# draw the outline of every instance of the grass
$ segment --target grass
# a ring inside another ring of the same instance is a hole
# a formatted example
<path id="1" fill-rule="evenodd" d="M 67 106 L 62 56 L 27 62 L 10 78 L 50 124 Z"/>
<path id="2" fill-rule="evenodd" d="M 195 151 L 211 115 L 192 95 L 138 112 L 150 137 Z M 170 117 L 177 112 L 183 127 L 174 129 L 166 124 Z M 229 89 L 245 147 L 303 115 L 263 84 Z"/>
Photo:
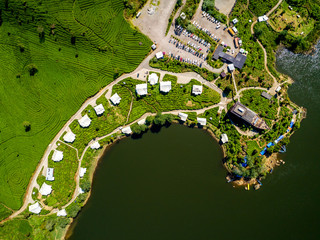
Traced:
<path id="1" fill-rule="evenodd" d="M 12 211 L 4 206 L 5 205 L 0 204 L 0 221 L 4 219 L 5 219 L 12 214 Z"/>
<path id="2" fill-rule="evenodd" d="M 253 12 L 256 16 L 260 16 L 264 15 L 274 7 L 278 2 L 278 0 L 270 0 L 266 1 L 256 0 L 250 0 L 249 5 L 249 10 Z"/>
<path id="3" fill-rule="evenodd" d="M 12 0 L 5 6 L 5 1 L 0 1 L 2 24 L 0 30 L 0 64 L 7 67 L 0 69 L 0 100 L 1 104 L 0 113 L 0 189 L 0 202 L 13 209 L 19 209 L 22 204 L 24 194 L 30 178 L 49 143 L 67 121 L 79 108 L 86 98 L 93 95 L 101 88 L 114 80 L 114 78 L 125 72 L 130 72 L 136 68 L 149 51 L 151 42 L 148 38 L 130 26 L 123 17 L 123 0 L 98 0 L 94 1 L 84 0 L 73 1 L 69 0 L 43 0 L 41 5 L 36 1 L 27 1 L 25 5 L 19 0 Z M 29 67 L 32 63 L 38 69 L 34 76 L 30 76 Z M 26 133 L 23 126 L 24 121 L 31 122 L 31 130 Z"/>
<path id="4" fill-rule="evenodd" d="M 59 162 L 55 162 L 51 160 L 51 155 L 52 157 L 53 151 L 49 156 L 48 168 L 54 168 L 54 173 L 55 181 L 46 181 L 47 184 L 52 185 L 53 192 L 47 197 L 45 201 L 46 205 L 56 207 L 60 207 L 68 203 L 72 197 L 75 189 L 76 184 L 75 179 L 75 175 L 78 168 L 78 161 L 75 149 L 71 148 L 64 144 L 60 144 L 57 148 L 58 150 L 63 151 L 64 156 L 63 160 Z"/>
<path id="5" fill-rule="evenodd" d="M 217 108 L 213 108 L 205 111 L 203 115 L 199 116 L 201 117 L 205 117 L 209 123 L 216 127 L 218 127 L 220 119 L 220 114 L 218 114 L 219 107 L 215 107 Z"/>
<path id="6" fill-rule="evenodd" d="M 33 230 L 28 220 L 23 219 L 23 220 L 18 219 L 14 219 L 12 220 L 7 222 L 0 226 L 1 231 L 0 232 L 0 239 L 4 240 L 21 239 L 28 240 L 32 240 L 34 239 L 32 231 Z"/>

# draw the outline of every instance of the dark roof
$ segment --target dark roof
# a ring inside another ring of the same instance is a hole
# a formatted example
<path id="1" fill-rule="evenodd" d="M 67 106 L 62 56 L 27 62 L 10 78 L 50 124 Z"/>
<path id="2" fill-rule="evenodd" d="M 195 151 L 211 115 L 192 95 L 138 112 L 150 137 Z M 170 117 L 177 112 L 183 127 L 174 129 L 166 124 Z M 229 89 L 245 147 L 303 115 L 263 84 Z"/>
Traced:
<path id="1" fill-rule="evenodd" d="M 272 95 L 271 95 L 266 92 L 262 92 L 261 95 L 263 97 L 269 100 L 272 98 Z"/>
<path id="2" fill-rule="evenodd" d="M 226 77 L 226 74 L 223 70 L 220 75 L 222 78 Z"/>
<path id="3" fill-rule="evenodd" d="M 247 56 L 244 55 L 240 53 L 238 53 L 233 63 L 234 63 L 235 67 L 239 69 L 243 69 L 242 68 L 246 60 Z"/>
<path id="4" fill-rule="evenodd" d="M 233 63 L 235 59 L 234 57 L 230 55 L 225 53 L 226 52 L 222 52 L 220 53 L 219 54 L 219 55 L 223 60 L 228 62 Z"/>
<path id="5" fill-rule="evenodd" d="M 213 58 L 214 60 L 218 60 L 219 59 L 219 55 L 222 51 L 223 52 L 224 47 L 220 45 L 216 48 L 216 50 L 213 55 Z"/>
<path id="6" fill-rule="evenodd" d="M 258 114 L 257 114 L 239 102 L 238 102 L 233 106 L 231 107 L 230 112 L 236 116 L 243 120 L 249 124 L 259 129 L 269 129 L 268 125 L 267 125 L 263 119 L 258 116 Z"/>

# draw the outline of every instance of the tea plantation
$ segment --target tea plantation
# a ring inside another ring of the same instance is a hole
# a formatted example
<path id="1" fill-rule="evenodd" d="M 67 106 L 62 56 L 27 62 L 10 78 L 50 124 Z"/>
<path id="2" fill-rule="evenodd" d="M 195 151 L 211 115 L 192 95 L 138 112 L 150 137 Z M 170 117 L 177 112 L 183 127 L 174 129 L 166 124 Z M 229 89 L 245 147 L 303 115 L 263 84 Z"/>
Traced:
<path id="1" fill-rule="evenodd" d="M 149 51 L 151 44 L 149 39 L 130 26 L 123 17 L 123 0 L 53 0 L 31 1 L 10 0 L 0 2 L 0 129 L 0 202 L 12 209 L 19 209 L 23 201 L 23 197 L 30 179 L 47 146 L 69 118 L 77 111 L 86 98 L 95 94 L 97 91 L 123 73 L 133 71 L 144 58 Z"/>

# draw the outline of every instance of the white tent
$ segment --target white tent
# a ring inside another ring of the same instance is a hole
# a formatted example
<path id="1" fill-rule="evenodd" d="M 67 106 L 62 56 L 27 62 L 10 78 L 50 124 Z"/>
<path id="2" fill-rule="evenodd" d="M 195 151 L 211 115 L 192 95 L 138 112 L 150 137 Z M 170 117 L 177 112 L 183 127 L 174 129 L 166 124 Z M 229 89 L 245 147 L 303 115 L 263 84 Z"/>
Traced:
<path id="1" fill-rule="evenodd" d="M 163 92 L 168 93 L 171 89 L 171 81 L 162 81 L 164 82 L 160 82 L 160 91 Z"/>
<path id="2" fill-rule="evenodd" d="M 235 70 L 234 64 L 229 64 L 228 66 L 228 70 L 231 72 Z"/>
<path id="3" fill-rule="evenodd" d="M 203 89 L 204 88 L 200 85 L 193 85 L 192 92 L 194 95 L 200 95 L 202 93 Z"/>
<path id="4" fill-rule="evenodd" d="M 146 95 L 147 95 L 148 91 L 147 93 L 147 84 L 137 84 L 136 86 L 136 90 L 137 94 L 141 96 Z"/>
<path id="5" fill-rule="evenodd" d="M 263 16 L 258 17 L 258 22 L 261 22 L 269 20 L 267 19 L 269 18 L 265 15 Z"/>
<path id="6" fill-rule="evenodd" d="M 232 29 L 236 34 L 238 31 L 236 27 L 232 27 Z"/>
<path id="7" fill-rule="evenodd" d="M 121 99 L 121 97 L 116 93 L 110 98 L 110 102 L 111 101 L 113 105 L 116 105 L 120 103 Z"/>
<path id="8" fill-rule="evenodd" d="M 54 181 L 54 175 L 53 177 L 54 172 L 54 168 L 47 168 L 46 179 L 48 181 Z"/>
<path id="9" fill-rule="evenodd" d="M 281 86 L 278 86 L 275 91 L 278 92 L 281 90 Z"/>
<path id="10" fill-rule="evenodd" d="M 158 52 L 157 54 L 156 52 L 156 58 L 159 59 L 163 58 L 164 57 L 162 52 Z"/>
<path id="11" fill-rule="evenodd" d="M 42 196 L 46 196 L 50 194 L 52 191 L 52 186 L 45 183 L 43 183 L 39 191 Z"/>
<path id="12" fill-rule="evenodd" d="M 90 145 L 90 148 L 93 149 L 99 149 L 100 147 L 100 145 L 98 141 L 96 141 Z"/>
<path id="13" fill-rule="evenodd" d="M 105 111 L 105 110 L 102 104 L 100 104 L 96 106 L 95 105 L 94 109 L 96 113 L 98 116 L 103 114 Z"/>
<path id="14" fill-rule="evenodd" d="M 234 24 L 238 23 L 238 19 L 236 18 L 232 20 L 233 24 Z"/>
<path id="15" fill-rule="evenodd" d="M 37 202 L 34 204 L 29 206 L 29 211 L 33 213 L 38 214 L 40 213 L 42 209 L 39 203 Z"/>
<path id="16" fill-rule="evenodd" d="M 129 125 L 128 127 L 126 127 L 122 129 L 122 133 L 123 133 L 127 135 L 131 134 L 132 132 L 131 128 L 130 127 Z"/>
<path id="17" fill-rule="evenodd" d="M 83 194 L 85 192 L 82 190 L 83 189 L 79 187 L 78 193 L 81 194 Z"/>
<path id="18" fill-rule="evenodd" d="M 89 118 L 87 114 L 80 119 L 78 121 L 81 127 L 85 128 L 90 126 L 91 122 L 91 119 Z"/>
<path id="19" fill-rule="evenodd" d="M 186 121 L 188 117 L 188 114 L 183 113 L 179 113 L 178 115 L 182 121 Z"/>
<path id="20" fill-rule="evenodd" d="M 71 132 L 67 132 L 64 136 L 63 138 L 65 142 L 71 143 L 74 142 L 76 136 L 73 132 L 69 131 Z"/>
<path id="21" fill-rule="evenodd" d="M 159 79 L 158 75 L 155 73 L 153 73 L 149 75 L 148 80 L 150 84 L 150 85 L 154 85 L 158 83 L 158 79 Z"/>
<path id="22" fill-rule="evenodd" d="M 146 123 L 146 119 L 144 119 L 146 118 L 142 119 L 136 123 L 138 123 L 138 125 L 144 125 Z"/>
<path id="23" fill-rule="evenodd" d="M 199 118 L 198 116 L 197 121 L 200 125 L 205 126 L 206 124 L 206 118 Z"/>
<path id="24" fill-rule="evenodd" d="M 80 178 L 82 178 L 86 172 L 88 170 L 85 168 L 80 168 L 79 174 Z"/>
<path id="25" fill-rule="evenodd" d="M 54 152 L 52 156 L 52 160 L 56 162 L 58 162 L 62 160 L 63 158 L 63 152 L 58 150 L 54 150 Z"/>
<path id="26" fill-rule="evenodd" d="M 221 141 L 223 144 L 228 142 L 228 138 L 227 133 L 226 135 L 225 133 L 221 135 Z"/>
<path id="27" fill-rule="evenodd" d="M 63 210 L 59 210 L 57 213 L 57 216 L 67 216 L 67 213 L 65 209 L 61 209 Z"/>

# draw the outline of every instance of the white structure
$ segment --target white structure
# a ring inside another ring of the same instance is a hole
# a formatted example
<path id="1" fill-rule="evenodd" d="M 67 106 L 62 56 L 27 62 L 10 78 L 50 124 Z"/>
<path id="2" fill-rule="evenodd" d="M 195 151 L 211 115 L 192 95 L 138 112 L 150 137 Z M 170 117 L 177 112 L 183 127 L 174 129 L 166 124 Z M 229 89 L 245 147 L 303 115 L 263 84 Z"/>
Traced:
<path id="1" fill-rule="evenodd" d="M 71 143 L 74 142 L 76 136 L 73 132 L 69 131 L 71 132 L 67 132 L 64 136 L 63 138 L 65 142 Z"/>
<path id="2" fill-rule="evenodd" d="M 192 93 L 195 95 L 199 95 L 202 94 L 203 89 L 202 85 L 193 85 L 192 89 Z"/>
<path id="3" fill-rule="evenodd" d="M 156 58 L 158 59 L 162 59 L 164 57 L 163 52 L 159 52 L 157 53 L 156 54 Z"/>
<path id="4" fill-rule="evenodd" d="M 100 104 L 96 106 L 95 105 L 94 109 L 96 113 L 98 116 L 103 114 L 105 111 L 105 110 L 102 104 Z"/>
<path id="5" fill-rule="evenodd" d="M 122 129 L 122 133 L 123 133 L 127 135 L 131 134 L 132 132 L 131 128 L 130 127 L 129 125 L 128 127 L 126 127 Z"/>
<path id="6" fill-rule="evenodd" d="M 89 118 L 87 114 L 80 119 L 78 121 L 81 127 L 85 128 L 90 126 L 91 122 L 91 119 Z"/>
<path id="7" fill-rule="evenodd" d="M 85 168 L 80 168 L 79 174 L 80 178 L 82 178 L 86 172 L 88 170 Z"/>
<path id="8" fill-rule="evenodd" d="M 147 95 L 148 91 L 147 93 L 148 88 L 147 90 L 147 85 L 146 83 L 144 84 L 140 84 L 136 85 L 136 90 L 137 94 L 141 96 L 146 95 Z"/>
<path id="9" fill-rule="evenodd" d="M 37 202 L 34 204 L 29 206 L 29 211 L 33 213 L 38 214 L 40 213 L 42 209 L 39 203 Z"/>
<path id="10" fill-rule="evenodd" d="M 233 25 L 234 24 L 238 23 L 238 19 L 236 18 L 232 20 Z"/>
<path id="11" fill-rule="evenodd" d="M 281 90 L 281 86 L 278 86 L 275 91 L 278 92 Z"/>
<path id="12" fill-rule="evenodd" d="M 116 93 L 110 98 L 110 102 L 111 101 L 113 105 L 116 105 L 120 103 L 121 99 L 121 97 Z"/>
<path id="13" fill-rule="evenodd" d="M 258 17 L 258 22 L 263 22 L 268 20 L 268 17 L 266 15 Z"/>
<path id="14" fill-rule="evenodd" d="M 144 119 L 146 118 L 142 119 L 136 123 L 138 123 L 138 125 L 144 125 L 146 123 L 146 119 Z"/>
<path id="15" fill-rule="evenodd" d="M 99 149 L 100 147 L 100 145 L 98 141 L 96 141 L 90 145 L 90 148 L 93 149 Z"/>
<path id="16" fill-rule="evenodd" d="M 54 175 L 53 177 L 54 169 L 55 168 L 47 168 L 46 176 L 46 180 L 49 181 L 54 181 Z"/>
<path id="17" fill-rule="evenodd" d="M 67 213 L 65 209 L 61 209 L 63 210 L 59 210 L 57 213 L 57 216 L 67 216 Z"/>
<path id="18" fill-rule="evenodd" d="M 52 156 L 52 160 L 56 162 L 58 162 L 62 160 L 63 158 L 63 152 L 58 150 L 54 150 L 54 152 Z"/>
<path id="19" fill-rule="evenodd" d="M 163 92 L 168 93 L 171 89 L 172 88 L 171 85 L 171 81 L 162 81 L 164 82 L 160 82 L 160 91 Z"/>
<path id="20" fill-rule="evenodd" d="M 83 194 L 85 192 L 82 190 L 83 189 L 79 187 L 78 193 L 81 194 Z"/>
<path id="21" fill-rule="evenodd" d="M 39 191 L 42 196 L 46 196 L 50 194 L 52 191 L 52 186 L 45 183 L 43 183 Z"/>
<path id="22" fill-rule="evenodd" d="M 234 64 L 229 64 L 228 66 L 228 70 L 231 72 L 235 70 Z"/>
<path id="23" fill-rule="evenodd" d="M 188 114 L 183 113 L 179 113 L 178 116 L 180 117 L 181 121 L 186 121 L 188 117 Z"/>
<path id="24" fill-rule="evenodd" d="M 150 47 L 154 50 L 157 48 L 156 45 L 157 44 L 154 44 Z"/>
<path id="25" fill-rule="evenodd" d="M 238 31 L 236 27 L 232 27 L 232 30 L 235 32 L 233 33 L 238 33 Z"/>
<path id="26" fill-rule="evenodd" d="M 228 138 L 227 134 L 223 133 L 221 136 L 221 141 L 223 144 L 228 142 Z"/>
<path id="27" fill-rule="evenodd" d="M 201 118 L 197 117 L 197 121 L 201 126 L 205 126 L 206 124 L 206 118 Z"/>
<path id="28" fill-rule="evenodd" d="M 149 80 L 150 85 L 154 85 L 158 83 L 158 79 L 159 79 L 158 75 L 155 73 L 153 73 L 149 75 L 148 78 L 148 82 Z"/>

